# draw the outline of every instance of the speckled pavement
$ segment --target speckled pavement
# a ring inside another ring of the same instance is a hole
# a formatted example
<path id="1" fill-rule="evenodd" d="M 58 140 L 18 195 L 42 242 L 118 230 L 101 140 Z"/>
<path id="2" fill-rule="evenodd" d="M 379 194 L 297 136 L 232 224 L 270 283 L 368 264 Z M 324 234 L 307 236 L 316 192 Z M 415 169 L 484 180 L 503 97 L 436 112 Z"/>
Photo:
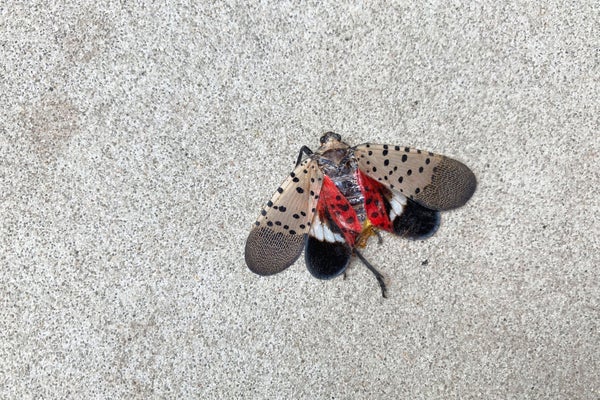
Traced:
<path id="1" fill-rule="evenodd" d="M 600 6 L 598 1 L 526 3 L 479 2 L 369 4 L 233 2 L 178 2 L 162 6 L 147 2 L 6 2 L 0 6 L 0 399 L 66 398 L 81 399 L 123 398 L 500 399 L 598 399 L 600 395 L 600 174 L 600 58 Z M 307 272 L 302 259 L 278 276 L 258 277 L 245 267 L 243 249 L 247 235 L 261 208 L 292 168 L 301 145 L 317 148 L 320 134 L 333 129 L 350 143 L 375 142 L 414 146 L 460 159 L 475 171 L 480 186 L 466 207 L 443 214 L 442 227 L 432 239 L 416 243 L 385 235 L 381 246 L 373 239 L 363 254 L 386 275 L 390 298 L 382 299 L 374 276 L 356 261 L 345 278 L 319 282 Z"/>

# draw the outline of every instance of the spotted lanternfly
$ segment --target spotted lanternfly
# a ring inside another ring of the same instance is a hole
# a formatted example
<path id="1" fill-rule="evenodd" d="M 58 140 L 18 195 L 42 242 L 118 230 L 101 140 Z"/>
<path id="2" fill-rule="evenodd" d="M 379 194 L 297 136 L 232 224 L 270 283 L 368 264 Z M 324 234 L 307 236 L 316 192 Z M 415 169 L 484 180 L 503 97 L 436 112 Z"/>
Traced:
<path id="1" fill-rule="evenodd" d="M 245 259 L 249 269 L 260 275 L 271 275 L 282 271 L 295 262 L 304 248 L 306 265 L 311 274 L 320 279 L 331 279 L 344 272 L 354 254 L 374 273 L 386 298 L 386 287 L 382 276 L 362 255 L 357 249 L 364 247 L 369 237 L 383 230 L 411 239 L 426 239 L 435 233 L 440 223 L 439 212 L 460 207 L 470 199 L 476 188 L 476 179 L 472 171 L 462 163 L 444 156 L 407 147 L 366 143 L 352 147 L 341 141 L 341 136 L 329 131 L 320 138 L 321 147 L 314 153 L 304 145 L 298 156 L 296 167 L 263 209 L 246 242 Z"/>

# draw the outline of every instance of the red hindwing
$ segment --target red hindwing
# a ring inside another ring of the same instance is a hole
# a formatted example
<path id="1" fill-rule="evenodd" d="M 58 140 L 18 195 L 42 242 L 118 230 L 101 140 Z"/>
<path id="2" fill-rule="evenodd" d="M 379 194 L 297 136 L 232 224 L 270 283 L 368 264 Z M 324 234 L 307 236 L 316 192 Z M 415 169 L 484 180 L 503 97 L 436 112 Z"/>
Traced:
<path id="1" fill-rule="evenodd" d="M 357 179 L 361 189 L 365 200 L 365 208 L 366 214 L 371 223 L 375 226 L 386 231 L 392 232 L 393 228 L 385 205 L 384 196 L 384 190 L 388 190 L 384 186 L 379 183 L 365 174 L 361 170 L 357 170 Z"/>
<path id="2" fill-rule="evenodd" d="M 337 187 L 328 176 L 324 176 L 323 182 L 319 196 L 319 201 L 317 207 L 318 216 L 324 221 L 328 218 L 340 229 L 343 236 L 348 245 L 353 247 L 358 236 L 362 232 L 362 227 L 358 219 L 355 211 L 346 198 L 341 193 Z"/>

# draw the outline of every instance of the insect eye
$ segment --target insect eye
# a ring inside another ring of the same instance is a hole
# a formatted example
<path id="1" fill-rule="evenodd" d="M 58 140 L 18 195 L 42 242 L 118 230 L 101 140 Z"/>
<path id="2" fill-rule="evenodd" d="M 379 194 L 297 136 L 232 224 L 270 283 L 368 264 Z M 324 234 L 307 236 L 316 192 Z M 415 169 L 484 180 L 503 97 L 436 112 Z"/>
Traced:
<path id="1" fill-rule="evenodd" d="M 324 144 L 325 143 L 329 140 L 332 139 L 337 141 L 341 141 L 341 137 L 340 135 L 333 132 L 326 132 L 320 139 L 320 143 Z"/>

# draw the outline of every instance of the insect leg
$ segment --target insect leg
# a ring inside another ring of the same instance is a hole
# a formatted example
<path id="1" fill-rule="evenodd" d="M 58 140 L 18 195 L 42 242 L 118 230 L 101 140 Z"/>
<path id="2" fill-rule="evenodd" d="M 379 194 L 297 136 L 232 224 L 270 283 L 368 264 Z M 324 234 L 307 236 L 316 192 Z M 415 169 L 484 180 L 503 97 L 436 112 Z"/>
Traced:
<path id="1" fill-rule="evenodd" d="M 304 145 L 300 150 L 299 153 L 296 163 L 296 167 L 301 163 L 302 159 L 302 158 L 304 154 L 309 155 L 313 154 L 313 152 L 311 149 Z"/>
<path id="2" fill-rule="evenodd" d="M 387 299 L 386 290 L 386 286 L 383 275 L 372 266 L 363 256 L 358 250 L 354 249 L 354 253 L 363 263 L 375 276 L 380 286 L 382 292 L 382 296 Z"/>

